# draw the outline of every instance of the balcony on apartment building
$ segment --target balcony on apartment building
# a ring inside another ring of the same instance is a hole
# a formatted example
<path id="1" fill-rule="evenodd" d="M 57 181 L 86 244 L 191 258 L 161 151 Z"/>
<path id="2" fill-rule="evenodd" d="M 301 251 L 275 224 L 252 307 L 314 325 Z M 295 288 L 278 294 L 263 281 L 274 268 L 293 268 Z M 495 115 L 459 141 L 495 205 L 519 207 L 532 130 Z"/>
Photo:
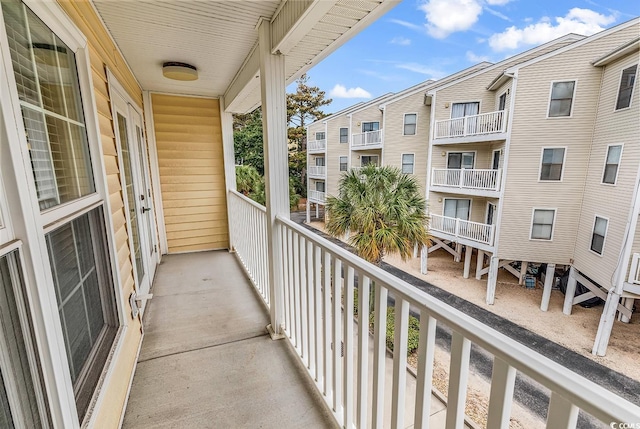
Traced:
<path id="1" fill-rule="evenodd" d="M 326 201 L 326 196 L 325 192 L 320 191 L 316 190 L 308 190 L 308 198 L 311 202 L 324 204 Z"/>
<path id="2" fill-rule="evenodd" d="M 323 139 L 319 140 L 307 141 L 307 153 L 311 154 L 318 153 L 324 153 L 326 150 L 326 139 Z"/>
<path id="3" fill-rule="evenodd" d="M 381 149 L 383 145 L 384 136 L 382 128 L 378 130 L 368 131 L 365 132 L 352 134 L 351 150 L 358 150 Z"/>
<path id="4" fill-rule="evenodd" d="M 431 177 L 431 191 L 478 196 L 497 198 L 500 190 L 501 182 L 502 169 L 433 169 Z"/>
<path id="5" fill-rule="evenodd" d="M 640 295 L 640 253 L 635 253 L 632 255 L 631 266 L 628 281 L 624 286 L 624 290 L 637 295 Z"/>
<path id="6" fill-rule="evenodd" d="M 326 178 L 326 166 L 322 165 L 309 165 L 307 171 L 307 175 L 311 178 L 322 179 Z"/>
<path id="7" fill-rule="evenodd" d="M 507 111 L 501 110 L 492 112 L 435 121 L 434 143 L 439 144 L 447 144 L 466 143 L 488 141 L 496 141 L 506 139 L 507 124 Z"/>
<path id="8" fill-rule="evenodd" d="M 463 219 L 434 214 L 430 214 L 430 220 L 429 227 L 432 234 L 442 239 L 454 241 L 464 245 L 468 245 L 488 251 L 492 251 L 494 239 L 495 231 L 494 225 L 475 222 Z"/>

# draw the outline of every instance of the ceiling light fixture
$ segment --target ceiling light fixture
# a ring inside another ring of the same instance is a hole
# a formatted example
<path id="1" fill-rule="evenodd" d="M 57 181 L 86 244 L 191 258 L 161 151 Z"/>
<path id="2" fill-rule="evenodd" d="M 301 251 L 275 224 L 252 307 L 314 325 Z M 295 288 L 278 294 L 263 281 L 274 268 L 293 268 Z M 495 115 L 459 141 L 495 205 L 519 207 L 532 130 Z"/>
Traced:
<path id="1" fill-rule="evenodd" d="M 163 66 L 163 76 L 170 79 L 182 81 L 193 81 L 198 79 L 198 75 L 197 68 L 189 64 L 184 63 L 180 62 L 164 62 L 162 68 Z"/>

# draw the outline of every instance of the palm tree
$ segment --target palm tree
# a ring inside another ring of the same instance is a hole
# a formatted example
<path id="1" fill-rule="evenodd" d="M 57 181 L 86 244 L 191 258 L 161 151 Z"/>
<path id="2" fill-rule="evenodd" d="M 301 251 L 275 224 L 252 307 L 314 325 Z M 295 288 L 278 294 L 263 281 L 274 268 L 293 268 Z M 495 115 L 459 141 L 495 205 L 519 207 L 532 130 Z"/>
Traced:
<path id="1" fill-rule="evenodd" d="M 419 186 L 414 177 L 402 173 L 399 169 L 387 166 L 383 167 L 367 166 L 358 171 L 351 170 L 343 175 L 339 183 L 339 197 L 327 197 L 326 207 L 329 219 L 326 226 L 329 234 L 338 237 L 350 232 L 349 243 L 355 248 L 359 256 L 368 261 L 379 265 L 385 255 L 398 253 L 403 260 L 410 258 L 416 245 L 420 247 L 427 244 L 429 237 L 427 229 L 428 217 L 425 212 L 426 201 L 421 195 Z"/>

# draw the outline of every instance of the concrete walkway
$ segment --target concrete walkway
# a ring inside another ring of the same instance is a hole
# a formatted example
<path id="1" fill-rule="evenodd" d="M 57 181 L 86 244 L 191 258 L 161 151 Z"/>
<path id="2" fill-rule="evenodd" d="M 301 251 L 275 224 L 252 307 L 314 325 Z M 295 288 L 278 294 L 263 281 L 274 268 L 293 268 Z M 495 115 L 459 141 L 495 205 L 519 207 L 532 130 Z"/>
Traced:
<path id="1" fill-rule="evenodd" d="M 165 256 L 158 270 L 152 291 L 154 295 L 144 316 L 145 335 L 124 420 L 124 428 L 331 428 L 336 425 L 301 365 L 286 341 L 272 341 L 265 331 L 268 320 L 267 312 L 233 256 L 225 251 Z"/>

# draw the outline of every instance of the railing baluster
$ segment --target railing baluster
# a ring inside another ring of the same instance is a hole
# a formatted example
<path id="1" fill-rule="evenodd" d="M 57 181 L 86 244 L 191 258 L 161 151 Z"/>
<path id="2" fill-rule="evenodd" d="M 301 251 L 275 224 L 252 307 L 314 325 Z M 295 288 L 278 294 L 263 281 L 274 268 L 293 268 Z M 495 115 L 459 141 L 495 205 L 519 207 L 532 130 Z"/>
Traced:
<path id="1" fill-rule="evenodd" d="M 293 290 L 294 306 L 293 304 L 295 321 L 295 340 L 294 345 L 298 350 L 300 354 L 301 351 L 301 332 L 300 309 L 300 295 L 299 284 L 300 286 L 299 275 L 300 270 L 299 267 L 299 242 L 298 235 L 295 231 L 292 236 L 293 246 Z"/>
<path id="2" fill-rule="evenodd" d="M 374 339 L 373 372 L 373 414 L 372 419 L 373 429 L 383 429 L 384 409 L 385 369 L 386 349 L 386 326 L 387 302 L 388 290 L 380 283 L 374 285 L 375 291 Z"/>
<path id="3" fill-rule="evenodd" d="M 301 324 L 300 335 L 301 340 L 300 347 L 300 351 L 303 361 L 307 367 L 309 358 L 308 354 L 307 319 L 308 315 L 306 311 L 307 307 L 307 288 L 306 265 L 307 262 L 306 257 L 306 246 L 304 237 L 300 235 L 298 236 L 299 242 L 299 267 L 300 271 L 299 280 L 299 307 Z"/>
<path id="4" fill-rule="evenodd" d="M 324 335 L 324 391 L 325 396 L 329 397 L 332 393 L 332 346 L 332 334 L 331 330 L 332 326 L 331 278 L 332 276 L 332 255 L 328 251 L 324 251 L 323 258 L 324 258 L 323 271 L 323 298 L 324 320 L 324 325 L 323 329 Z"/>
<path id="5" fill-rule="evenodd" d="M 287 240 L 288 228 L 284 227 L 280 229 L 282 244 L 283 242 L 282 254 L 284 289 L 284 315 L 285 331 L 290 338 L 291 336 L 291 323 L 289 311 L 290 307 L 289 290 L 290 286 L 289 269 L 290 260 L 288 258 L 289 244 Z"/>
<path id="6" fill-rule="evenodd" d="M 307 299 L 307 312 L 308 362 L 308 366 L 311 372 L 315 374 L 316 369 L 315 362 L 315 303 L 314 280 L 314 271 L 313 244 L 308 240 L 306 244 L 307 246 L 307 291 L 306 295 Z"/>
<path id="7" fill-rule="evenodd" d="M 417 374 L 416 399 L 415 409 L 414 426 L 415 429 L 427 429 L 429 425 L 432 391 L 432 381 L 437 321 L 423 310 L 420 315 L 419 347 L 418 351 Z"/>
<path id="8" fill-rule="evenodd" d="M 293 248 L 293 233 L 291 229 L 288 229 L 287 234 L 287 243 L 289 259 L 288 266 L 289 274 L 288 272 L 289 284 L 289 308 L 288 306 L 290 323 L 290 337 L 295 347 L 296 343 L 296 331 L 295 308 L 295 294 L 294 290 L 295 286 L 294 267 Z"/>
<path id="9" fill-rule="evenodd" d="M 509 429 L 511 408 L 515 383 L 516 370 L 498 357 L 494 357 L 491 386 L 487 425 L 488 428 L 505 429 Z"/>
<path id="10" fill-rule="evenodd" d="M 333 287 L 332 293 L 333 313 L 333 397 L 333 408 L 339 418 L 341 424 L 344 419 L 342 412 L 342 355 L 341 333 L 342 309 L 341 303 L 342 291 L 342 261 L 336 257 L 334 260 L 334 274 L 332 283 Z"/>
<path id="11" fill-rule="evenodd" d="M 314 246 L 314 292 L 315 314 L 314 330 L 315 332 L 315 355 L 316 381 L 320 382 L 323 377 L 323 350 L 322 311 L 322 249 L 318 246 Z"/>
<path id="12" fill-rule="evenodd" d="M 396 298 L 395 305 L 394 336 L 393 365 L 392 407 L 392 414 L 391 427 L 394 429 L 404 429 L 404 413 L 406 389 L 408 332 L 409 302 L 403 299 Z"/>
<path id="13" fill-rule="evenodd" d="M 552 392 L 549 403 L 546 426 L 547 429 L 575 429 L 577 424 L 578 414 L 578 408 L 570 402 L 555 392 Z"/>
<path id="14" fill-rule="evenodd" d="M 369 345 L 369 307 L 370 279 L 360 271 L 358 274 L 358 381 L 357 418 L 357 427 L 367 429 L 368 404 L 368 379 Z"/>
<path id="15" fill-rule="evenodd" d="M 354 269 L 350 264 L 347 268 L 347 276 L 344 289 L 344 320 L 343 324 L 344 330 L 344 374 L 343 372 L 345 418 L 343 426 L 349 428 L 353 427 L 354 407 L 354 322 L 353 318 L 354 300 Z"/>
<path id="16" fill-rule="evenodd" d="M 451 342 L 451 359 L 449 377 L 449 386 L 447 400 L 446 423 L 446 429 L 462 429 L 464 426 L 465 404 L 469 370 L 470 346 L 470 341 L 456 331 L 453 331 Z"/>

